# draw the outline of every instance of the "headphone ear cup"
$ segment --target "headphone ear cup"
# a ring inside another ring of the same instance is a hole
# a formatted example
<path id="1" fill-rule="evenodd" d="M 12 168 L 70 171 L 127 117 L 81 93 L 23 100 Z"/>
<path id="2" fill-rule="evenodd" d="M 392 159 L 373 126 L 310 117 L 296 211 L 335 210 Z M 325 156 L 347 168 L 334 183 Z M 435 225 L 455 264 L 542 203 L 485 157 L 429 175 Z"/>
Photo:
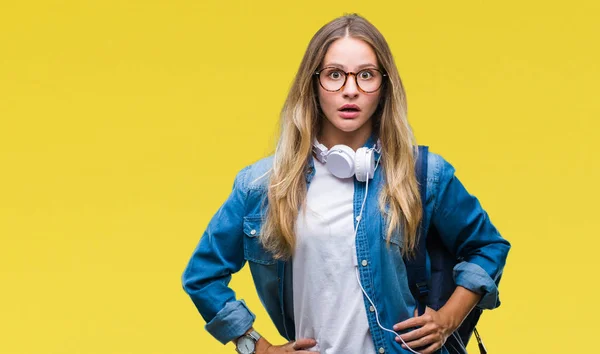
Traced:
<path id="1" fill-rule="evenodd" d="M 375 167 L 375 157 L 374 150 L 369 148 L 366 154 L 367 170 L 367 178 L 371 179 L 374 177 Z"/>
<path id="2" fill-rule="evenodd" d="M 374 176 L 374 157 L 373 150 L 369 148 L 359 148 L 356 153 L 355 168 L 355 173 L 357 180 L 361 182 L 365 182 Z"/>
<path id="3" fill-rule="evenodd" d="M 353 176 L 355 172 L 355 153 L 353 149 L 345 145 L 336 145 L 331 148 L 327 156 L 327 161 L 326 165 L 329 171 L 335 176 L 339 178 L 348 178 Z"/>

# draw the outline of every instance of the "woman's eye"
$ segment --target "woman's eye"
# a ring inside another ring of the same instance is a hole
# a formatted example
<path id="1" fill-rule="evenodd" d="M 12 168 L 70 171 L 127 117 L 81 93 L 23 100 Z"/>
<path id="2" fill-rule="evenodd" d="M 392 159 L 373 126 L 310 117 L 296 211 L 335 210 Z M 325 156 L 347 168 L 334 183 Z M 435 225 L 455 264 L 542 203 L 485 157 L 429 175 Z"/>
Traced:
<path id="1" fill-rule="evenodd" d="M 374 76 L 372 74 L 372 73 L 368 71 L 362 71 L 361 73 L 360 71 L 359 78 L 361 79 L 365 79 L 363 80 L 369 79 Z"/>
<path id="2" fill-rule="evenodd" d="M 337 71 L 334 71 L 330 72 L 328 76 L 333 79 L 337 79 L 336 80 L 341 78 L 342 76 L 341 72 Z"/>

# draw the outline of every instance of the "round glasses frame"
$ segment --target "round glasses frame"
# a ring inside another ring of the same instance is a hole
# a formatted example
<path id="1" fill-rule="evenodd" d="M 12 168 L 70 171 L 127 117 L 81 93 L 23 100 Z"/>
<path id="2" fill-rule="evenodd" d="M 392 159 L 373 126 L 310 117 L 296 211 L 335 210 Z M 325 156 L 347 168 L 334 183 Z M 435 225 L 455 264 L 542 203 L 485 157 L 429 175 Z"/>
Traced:
<path id="1" fill-rule="evenodd" d="M 343 89 L 350 75 L 353 75 L 357 87 L 361 92 L 366 93 L 372 93 L 378 91 L 382 86 L 384 81 L 384 77 L 387 77 L 387 74 L 378 69 L 372 68 L 367 68 L 355 73 L 356 72 L 346 72 L 336 67 L 326 67 L 319 70 L 314 73 L 315 77 L 316 76 L 320 86 L 325 90 L 329 92 L 337 92 Z M 321 82 L 320 73 L 326 69 L 337 69 L 345 74 L 344 81 L 342 85 L 339 89 L 335 90 L 330 90 L 324 87 Z M 376 89 L 369 91 L 363 90 L 358 82 L 358 76 L 362 71 L 373 70 L 378 72 L 381 74 L 382 78 L 380 85 Z"/>

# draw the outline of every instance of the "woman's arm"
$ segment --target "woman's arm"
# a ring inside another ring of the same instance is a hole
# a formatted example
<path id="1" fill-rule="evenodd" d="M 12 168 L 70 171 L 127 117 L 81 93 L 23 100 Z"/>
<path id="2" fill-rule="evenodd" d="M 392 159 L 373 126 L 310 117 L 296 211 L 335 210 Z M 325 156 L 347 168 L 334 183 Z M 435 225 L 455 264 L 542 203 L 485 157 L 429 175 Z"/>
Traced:
<path id="1" fill-rule="evenodd" d="M 400 331 L 415 327 L 420 328 L 400 336 L 411 348 L 427 347 L 420 353 L 431 353 L 440 348 L 450 334 L 456 330 L 475 306 L 485 309 L 492 309 L 500 306 L 498 286 L 510 247 L 509 242 L 502 237 L 493 225 L 477 199 L 468 192 L 454 174 L 455 170 L 451 165 L 438 155 L 433 154 L 431 177 L 435 180 L 433 192 L 435 196 L 431 222 L 438 232 L 445 245 L 460 261 L 454 268 L 454 279 L 457 286 L 447 303 L 437 312 L 428 307 L 424 315 L 409 319 L 394 326 L 394 330 Z"/>
<path id="2" fill-rule="evenodd" d="M 510 243 L 501 236 L 490 220 L 487 213 L 482 207 L 477 198 L 469 193 L 455 175 L 455 169 L 439 155 L 435 155 L 437 161 L 434 174 L 438 181 L 435 185 L 435 201 L 431 221 L 438 232 L 443 243 L 461 261 L 454 268 L 455 285 L 463 287 L 482 296 L 477 306 L 483 309 L 493 309 L 500 305 L 498 286 L 510 247 Z"/>
<path id="3" fill-rule="evenodd" d="M 248 167 L 237 173 L 232 192 L 210 221 L 182 276 L 183 288 L 189 295 L 200 313 L 206 322 L 206 330 L 219 341 L 224 344 L 244 334 L 253 324 L 255 317 L 242 300 L 236 300 L 234 291 L 228 287 L 232 274 L 240 270 L 245 264 L 243 252 L 243 219 L 245 212 L 245 201 L 246 197 L 245 176 L 248 171 Z"/>

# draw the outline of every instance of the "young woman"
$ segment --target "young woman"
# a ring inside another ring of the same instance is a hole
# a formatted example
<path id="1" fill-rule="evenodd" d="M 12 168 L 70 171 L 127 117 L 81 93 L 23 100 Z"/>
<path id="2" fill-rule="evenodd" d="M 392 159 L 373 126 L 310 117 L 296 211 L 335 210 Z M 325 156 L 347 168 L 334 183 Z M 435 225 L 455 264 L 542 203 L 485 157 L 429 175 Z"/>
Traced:
<path id="1" fill-rule="evenodd" d="M 475 198 L 469 194 L 454 175 L 454 168 L 440 156 L 430 152 L 427 161 L 427 193 L 424 201 L 420 196 L 415 170 L 418 149 L 407 119 L 405 92 L 390 50 L 383 36 L 373 25 L 354 13 L 335 19 L 320 29 L 310 42 L 281 113 L 281 133 L 275 153 L 241 170 L 235 179 L 232 193 L 211 220 L 183 274 L 183 285 L 206 322 L 206 329 L 223 344 L 234 340 L 238 353 L 294 353 L 363 354 L 449 352 L 444 344 L 474 307 L 489 309 L 499 306 L 498 286 L 510 244 L 500 236 Z M 445 245 L 460 261 L 454 267 L 455 291 L 439 311 L 429 308 L 419 315 L 415 297 L 411 294 L 404 260 L 414 255 L 421 219 L 430 221 Z M 231 276 L 248 261 L 259 297 L 281 335 L 291 341 L 283 345 L 272 345 L 253 328 L 255 316 L 228 286 Z"/>

